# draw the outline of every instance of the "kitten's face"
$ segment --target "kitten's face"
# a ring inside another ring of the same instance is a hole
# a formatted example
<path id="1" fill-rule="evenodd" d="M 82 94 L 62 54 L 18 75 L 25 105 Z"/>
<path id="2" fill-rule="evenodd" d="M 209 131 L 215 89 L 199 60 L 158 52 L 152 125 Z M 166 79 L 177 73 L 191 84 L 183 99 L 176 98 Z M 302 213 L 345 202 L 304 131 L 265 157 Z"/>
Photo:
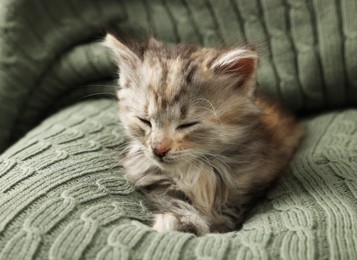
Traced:
<path id="1" fill-rule="evenodd" d="M 246 133 L 245 129 L 250 120 L 257 116 L 258 111 L 252 101 L 254 89 L 254 73 L 256 65 L 256 54 L 250 50 L 234 49 L 225 51 L 213 49 L 200 49 L 190 46 L 180 46 L 172 48 L 167 48 L 161 43 L 151 39 L 140 51 L 130 49 L 109 34 L 106 40 L 118 58 L 120 73 L 118 96 L 119 100 L 119 115 L 124 129 L 135 145 L 138 145 L 148 159 L 161 168 L 168 168 L 189 163 L 208 160 L 207 156 L 216 155 L 239 143 Z"/>

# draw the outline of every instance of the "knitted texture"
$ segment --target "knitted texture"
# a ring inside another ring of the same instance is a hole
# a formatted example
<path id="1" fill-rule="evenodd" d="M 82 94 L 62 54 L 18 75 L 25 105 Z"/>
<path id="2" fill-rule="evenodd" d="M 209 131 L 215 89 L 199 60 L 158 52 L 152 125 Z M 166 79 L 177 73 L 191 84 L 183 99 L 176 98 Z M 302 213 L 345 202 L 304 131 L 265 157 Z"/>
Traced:
<path id="1" fill-rule="evenodd" d="M 72 101 L 76 102 L 84 96 L 101 94 L 110 95 L 113 91 L 111 84 L 115 69 L 106 51 L 98 42 L 104 36 L 104 28 L 110 24 L 116 24 L 126 32 L 139 34 L 143 31 L 150 31 L 164 41 L 196 43 L 205 46 L 209 46 L 232 42 L 249 43 L 257 47 L 261 57 L 258 76 L 261 87 L 281 99 L 293 110 L 308 111 L 339 107 L 357 103 L 357 55 L 356 19 L 357 5 L 356 0 L 226 0 L 222 1 L 204 0 L 132 0 L 128 1 L 120 0 L 0 0 L 0 151 L 33 127 L 51 111 Z"/>
<path id="2" fill-rule="evenodd" d="M 150 213 L 145 206 L 145 200 L 124 179 L 118 166 L 118 151 L 123 141 L 122 135 L 117 124 L 116 102 L 104 100 L 82 102 L 66 109 L 47 119 L 8 150 L 0 158 L 0 260 L 36 259 L 218 259 L 357 259 L 355 240 L 357 236 L 357 180 L 356 176 L 357 162 L 357 110 L 348 110 L 315 116 L 305 121 L 309 133 L 288 172 L 271 191 L 266 199 L 253 210 L 240 231 L 223 234 L 210 234 L 203 237 L 177 232 L 158 233 L 146 226 Z"/>

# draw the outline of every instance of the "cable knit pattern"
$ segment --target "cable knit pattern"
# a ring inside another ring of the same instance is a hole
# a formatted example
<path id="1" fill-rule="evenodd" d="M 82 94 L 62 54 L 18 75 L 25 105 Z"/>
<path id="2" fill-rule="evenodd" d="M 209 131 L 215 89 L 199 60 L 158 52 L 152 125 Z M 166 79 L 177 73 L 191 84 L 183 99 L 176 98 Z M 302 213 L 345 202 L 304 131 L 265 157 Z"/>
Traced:
<path id="1" fill-rule="evenodd" d="M 125 32 L 139 34 L 148 30 L 164 41 L 194 43 L 207 46 L 236 42 L 255 45 L 261 55 L 258 77 L 261 87 L 282 100 L 291 109 L 306 113 L 357 105 L 357 32 L 357 2 L 353 0 L 160 0 L 60 0 L 0 0 L 0 152 L 5 151 L 0 157 L 0 260 L 45 259 L 94 259 L 98 260 L 117 259 L 201 259 L 357 259 L 356 239 L 357 235 L 357 110 L 353 108 L 313 115 L 305 119 L 308 135 L 288 171 L 268 195 L 251 213 L 241 230 L 224 234 L 211 234 L 201 237 L 179 232 L 156 233 L 147 225 L 151 214 L 145 205 L 145 200 L 122 176 L 118 155 L 124 140 L 118 126 L 116 103 L 113 99 L 84 100 L 94 96 L 110 97 L 114 95 L 113 79 L 116 69 L 107 52 L 100 42 L 108 25 L 117 25 Z"/>
<path id="2" fill-rule="evenodd" d="M 357 183 L 355 173 L 357 162 L 357 110 L 348 110 L 315 116 L 305 120 L 309 133 L 288 172 L 268 195 L 267 199 L 255 208 L 241 230 L 224 234 L 211 234 L 201 237 L 178 232 L 158 233 L 147 226 L 150 213 L 145 206 L 145 201 L 121 175 L 122 171 L 118 163 L 118 151 L 123 141 L 117 122 L 116 102 L 104 100 L 82 102 L 64 110 L 49 118 L 1 155 L 0 163 L 0 259 L 155 259 L 347 259 L 355 259 L 357 255 L 354 240 L 357 236 Z"/>

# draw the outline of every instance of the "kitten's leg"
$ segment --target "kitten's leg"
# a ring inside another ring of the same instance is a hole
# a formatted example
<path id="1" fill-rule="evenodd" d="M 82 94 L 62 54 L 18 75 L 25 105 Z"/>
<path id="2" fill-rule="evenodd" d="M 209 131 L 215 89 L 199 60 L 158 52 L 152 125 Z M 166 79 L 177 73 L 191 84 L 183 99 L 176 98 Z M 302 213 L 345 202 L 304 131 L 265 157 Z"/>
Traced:
<path id="1" fill-rule="evenodd" d="M 222 207 L 219 214 L 212 217 L 211 222 L 212 220 L 210 227 L 212 232 L 226 232 L 234 230 L 238 230 L 241 228 L 242 224 L 246 217 L 248 212 L 266 195 L 267 189 L 263 188 L 260 190 L 254 190 L 254 192 L 241 193 L 236 196 L 236 200 L 231 198 L 231 203 Z M 239 201 L 239 203 L 236 202 Z"/>
<path id="2" fill-rule="evenodd" d="M 153 225 L 153 229 L 154 229 L 160 232 L 163 231 L 177 231 L 188 232 L 193 233 L 200 236 L 210 232 L 207 221 L 193 206 L 188 203 L 184 201 L 173 198 L 164 197 L 165 202 L 161 202 L 160 208 L 158 208 L 159 213 L 154 215 Z"/>

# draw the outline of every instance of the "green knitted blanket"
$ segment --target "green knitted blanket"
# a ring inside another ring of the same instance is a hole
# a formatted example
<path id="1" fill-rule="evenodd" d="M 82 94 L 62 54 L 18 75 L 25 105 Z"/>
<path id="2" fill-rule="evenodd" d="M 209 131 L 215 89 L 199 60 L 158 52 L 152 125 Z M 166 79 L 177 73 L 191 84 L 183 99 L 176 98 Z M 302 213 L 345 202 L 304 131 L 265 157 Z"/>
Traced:
<path id="1" fill-rule="evenodd" d="M 353 0 L 175 0 L 60 0 L 0 0 L 0 151 L 4 151 L 0 158 L 0 260 L 49 259 L 357 259 L 357 118 L 357 110 L 352 107 L 357 105 L 357 2 Z M 145 206 L 145 200 L 121 176 L 121 170 L 118 166 L 118 151 L 123 140 L 117 124 L 116 101 L 112 99 L 115 68 L 106 50 L 100 43 L 106 27 L 115 24 L 127 33 L 140 34 L 147 31 L 168 42 L 186 42 L 209 46 L 237 42 L 255 45 L 261 55 L 258 77 L 262 88 L 279 98 L 292 109 L 305 114 L 308 135 L 289 170 L 264 201 L 254 209 L 240 231 L 223 234 L 212 234 L 200 237 L 177 232 L 157 233 L 146 226 L 150 213 Z M 95 100 L 85 99 L 98 96 L 103 98 Z"/>
<path id="2" fill-rule="evenodd" d="M 197 238 L 190 234 L 176 232 L 158 233 L 145 225 L 150 213 L 146 209 L 145 202 L 120 175 L 117 149 L 123 140 L 116 123 L 117 114 L 114 102 L 109 100 L 85 101 L 73 106 L 48 119 L 2 155 L 0 162 L 0 260 L 17 259 L 154 259 L 297 259 L 357 259 L 356 241 L 357 235 L 357 183 L 356 178 L 357 160 L 357 109 L 331 113 L 312 117 L 305 121 L 309 134 L 289 171 L 269 194 L 268 198 L 253 211 L 240 231 L 223 234 L 212 234 Z"/>

